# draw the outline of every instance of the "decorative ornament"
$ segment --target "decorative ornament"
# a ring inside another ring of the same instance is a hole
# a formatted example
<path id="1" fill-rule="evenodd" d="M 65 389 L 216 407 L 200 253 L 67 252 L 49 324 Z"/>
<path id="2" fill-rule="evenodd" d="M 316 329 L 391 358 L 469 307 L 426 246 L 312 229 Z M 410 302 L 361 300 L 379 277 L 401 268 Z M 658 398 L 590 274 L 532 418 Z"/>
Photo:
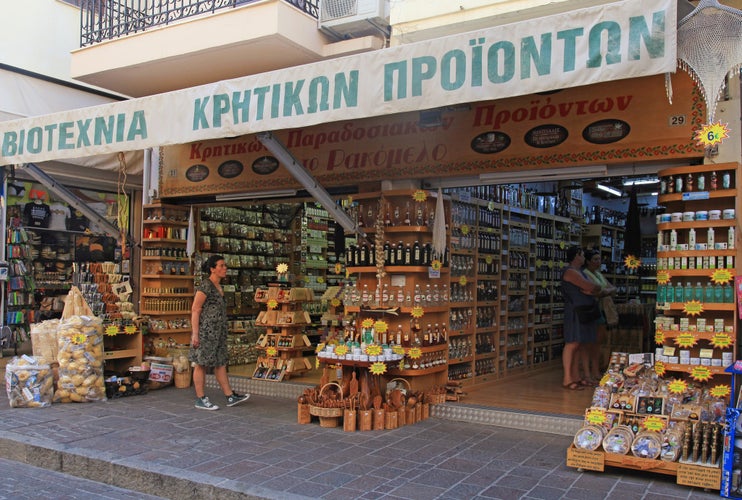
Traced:
<path id="1" fill-rule="evenodd" d="M 664 363 L 660 361 L 656 361 L 655 364 L 654 369 L 656 374 L 661 377 L 665 375 L 666 372 L 666 368 Z"/>
<path id="2" fill-rule="evenodd" d="M 273 346 L 271 346 L 266 348 L 266 355 L 270 357 L 274 357 L 277 356 L 278 352 L 277 348 Z"/>
<path id="3" fill-rule="evenodd" d="M 690 376 L 695 380 L 701 382 L 705 382 L 711 379 L 712 375 L 710 369 L 706 366 L 694 366 L 691 371 Z"/>
<path id="4" fill-rule="evenodd" d="M 280 275 L 286 274 L 288 271 L 288 265 L 285 263 L 279 263 L 276 268 L 276 272 Z"/>
<path id="5" fill-rule="evenodd" d="M 466 276 L 461 276 L 458 281 L 461 286 L 465 286 L 466 285 L 468 281 Z"/>
<path id="6" fill-rule="evenodd" d="M 420 348 L 414 347 L 415 348 L 410 348 L 407 352 L 407 356 L 411 359 L 419 359 L 422 355 L 422 351 Z"/>
<path id="7" fill-rule="evenodd" d="M 427 192 L 424 190 L 415 190 L 412 196 L 414 201 L 419 202 L 425 202 L 427 198 Z"/>
<path id="8" fill-rule="evenodd" d="M 315 360 L 315 369 L 319 369 L 320 367 L 320 362 L 319 357 L 316 357 Z"/>
<path id="9" fill-rule="evenodd" d="M 319 353 L 319 352 L 323 351 L 326 345 L 325 343 L 320 343 L 316 346 L 315 351 L 315 353 Z"/>
<path id="10" fill-rule="evenodd" d="M 372 356 L 377 356 L 381 354 L 382 352 L 382 347 L 376 344 L 370 344 L 366 346 L 365 351 L 367 355 Z"/>
<path id="11" fill-rule="evenodd" d="M 137 330 L 136 326 L 132 325 L 128 325 L 124 327 L 124 333 L 129 335 L 134 334 L 138 331 Z"/>
<path id="12" fill-rule="evenodd" d="M 267 302 L 267 308 L 272 310 L 277 308 L 278 307 L 278 303 L 276 299 L 269 299 Z"/>
<path id="13" fill-rule="evenodd" d="M 704 310 L 703 305 L 704 304 L 696 300 L 692 300 L 683 304 L 684 313 L 690 316 L 695 316 L 700 315 Z"/>
<path id="14" fill-rule="evenodd" d="M 733 276 L 729 269 L 716 269 L 711 275 L 711 279 L 714 283 L 719 284 L 723 284 L 728 282 L 733 279 Z"/>
<path id="15" fill-rule="evenodd" d="M 699 145 L 707 148 L 712 147 L 723 142 L 723 140 L 729 137 L 729 130 L 726 124 L 722 124 L 719 122 L 703 125 L 696 133 L 695 138 Z"/>
<path id="16" fill-rule="evenodd" d="M 487 207 L 489 211 L 494 211 L 495 209 L 495 205 L 494 201 L 489 201 Z"/>
<path id="17" fill-rule="evenodd" d="M 492 264 L 493 260 L 492 256 L 488 254 L 485 257 L 485 261 L 488 265 Z M 440 265 L 440 261 L 438 261 L 439 263 Z"/>
<path id="18" fill-rule="evenodd" d="M 657 328 L 655 332 L 655 343 L 659 345 L 663 345 L 665 342 L 665 335 L 664 331 L 660 328 Z"/>
<path id="19" fill-rule="evenodd" d="M 373 327 L 377 333 L 386 333 L 388 330 L 388 325 L 385 321 L 381 320 L 377 320 L 373 325 Z"/>
<path id="20" fill-rule="evenodd" d="M 348 346 L 343 344 L 344 345 L 340 345 L 336 346 L 334 351 L 338 357 L 344 357 L 348 352 Z"/>
<path id="21" fill-rule="evenodd" d="M 81 333 L 77 333 L 72 336 L 71 341 L 73 344 L 77 345 L 81 345 L 86 343 L 87 341 L 87 337 L 85 334 Z"/>
<path id="22" fill-rule="evenodd" d="M 431 263 L 431 268 L 435 271 L 440 271 L 442 267 L 442 263 L 440 260 L 436 259 L 434 259 Z"/>
<path id="23" fill-rule="evenodd" d="M 720 398 L 727 398 L 731 393 L 731 389 L 729 385 L 720 384 L 715 386 L 710 389 L 710 392 L 713 397 Z"/>
<path id="24" fill-rule="evenodd" d="M 373 375 L 383 375 L 387 370 L 387 366 L 385 363 L 381 362 L 375 362 L 370 365 L 369 370 Z"/>
<path id="25" fill-rule="evenodd" d="M 627 268 L 633 270 L 638 269 L 641 265 L 641 260 L 635 256 L 633 255 L 627 255 L 624 260 L 624 263 Z"/>
<path id="26" fill-rule="evenodd" d="M 684 348 L 689 348 L 694 346 L 697 342 L 696 337 L 690 332 L 684 332 L 675 337 L 675 342 L 679 347 Z"/>
<path id="27" fill-rule="evenodd" d="M 318 276 L 316 280 L 317 282 L 318 283 L 323 284 L 325 282 L 325 278 L 321 276 Z"/>
<path id="28" fill-rule="evenodd" d="M 402 358 L 399 363 L 398 366 L 398 370 L 403 371 L 405 368 L 404 358 Z"/>
<path id="29" fill-rule="evenodd" d="M 417 319 L 421 318 L 424 314 L 424 309 L 420 306 L 414 306 L 411 311 L 411 313 L 410 313 L 412 317 Z"/>
<path id="30" fill-rule="evenodd" d="M 105 335 L 110 336 L 114 336 L 118 334 L 119 332 L 119 328 L 115 325 L 110 325 L 105 328 Z"/>
<path id="31" fill-rule="evenodd" d="M 334 267 L 334 274 L 339 275 L 342 273 L 342 264 L 340 263 L 336 263 Z"/>
<path id="32" fill-rule="evenodd" d="M 715 333 L 711 339 L 710 338 L 710 342 L 715 348 L 724 349 L 732 347 L 732 340 L 729 334 L 725 333 Z"/>
<path id="33" fill-rule="evenodd" d="M 370 318 L 366 318 L 362 320 L 361 324 L 362 328 L 367 329 L 372 328 L 374 324 L 374 320 Z"/>
<path id="34" fill-rule="evenodd" d="M 658 284 L 666 284 L 669 282 L 670 278 L 670 274 L 665 270 L 659 270 L 661 271 L 657 271 L 657 273 L 656 280 Z"/>
<path id="35" fill-rule="evenodd" d="M 680 394 L 684 393 L 687 389 L 687 382 L 684 380 L 678 379 L 674 379 L 668 383 L 668 389 L 671 393 L 676 394 Z"/>
<path id="36" fill-rule="evenodd" d="M 331 306 L 336 308 L 340 306 L 342 303 L 340 299 L 336 297 L 331 299 L 330 304 Z"/>
<path id="37" fill-rule="evenodd" d="M 606 422 L 606 411 L 602 408 L 588 408 L 585 418 L 586 422 L 593 425 L 601 425 Z"/>
<path id="38" fill-rule="evenodd" d="M 666 421 L 657 416 L 651 415 L 653 416 L 649 416 L 643 421 L 642 426 L 645 430 L 659 432 L 665 431 L 666 424 L 665 423 Z"/>
<path id="39" fill-rule="evenodd" d="M 463 225 L 462 225 L 460 229 L 462 234 L 467 235 L 469 234 L 470 230 L 469 226 L 465 224 Z"/>

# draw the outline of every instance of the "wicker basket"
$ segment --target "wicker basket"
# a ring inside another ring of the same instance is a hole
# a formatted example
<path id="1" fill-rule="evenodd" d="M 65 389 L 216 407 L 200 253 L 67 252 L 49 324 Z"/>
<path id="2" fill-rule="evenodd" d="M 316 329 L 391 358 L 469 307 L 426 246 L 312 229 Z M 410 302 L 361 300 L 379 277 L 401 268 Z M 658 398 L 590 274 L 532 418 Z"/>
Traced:
<path id="1" fill-rule="evenodd" d="M 182 372 L 174 372 L 174 383 L 176 388 L 186 388 L 190 387 L 191 383 L 191 370 L 189 369 Z"/>
<path id="2" fill-rule="evenodd" d="M 312 405 L 310 405 L 309 410 L 310 414 L 319 417 L 321 427 L 338 427 L 340 418 L 343 416 L 344 411 L 343 407 L 335 408 L 337 407 L 329 408 Z M 320 396 L 327 387 L 333 385 L 337 387 L 340 395 L 341 401 L 343 401 L 342 391 L 342 387 L 338 384 L 334 382 L 331 382 L 324 385 L 320 390 Z"/>

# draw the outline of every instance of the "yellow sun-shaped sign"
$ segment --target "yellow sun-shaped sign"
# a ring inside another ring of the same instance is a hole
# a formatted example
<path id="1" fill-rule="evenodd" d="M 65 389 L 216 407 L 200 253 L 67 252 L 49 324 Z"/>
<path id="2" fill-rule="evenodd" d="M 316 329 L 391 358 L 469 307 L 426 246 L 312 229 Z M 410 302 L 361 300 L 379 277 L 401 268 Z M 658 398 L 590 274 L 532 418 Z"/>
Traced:
<path id="1" fill-rule="evenodd" d="M 342 303 L 340 299 L 336 297 L 332 299 L 331 298 L 330 305 L 333 307 L 339 307 L 341 304 Z"/>
<path id="2" fill-rule="evenodd" d="M 669 282 L 670 278 L 670 274 L 665 270 L 661 270 L 657 272 L 657 274 L 656 279 L 658 284 L 666 284 Z"/>
<path id="3" fill-rule="evenodd" d="M 695 366 L 691 371 L 690 376 L 695 380 L 700 382 L 704 382 L 710 380 L 712 376 L 710 369 L 706 366 Z"/>
<path id="4" fill-rule="evenodd" d="M 134 334 L 137 332 L 137 327 L 133 325 L 128 325 L 124 327 L 124 333 L 129 335 Z"/>
<path id="5" fill-rule="evenodd" d="M 413 194 L 412 196 L 415 202 L 422 202 L 426 201 L 427 197 L 427 192 L 424 190 L 416 190 Z"/>
<path id="6" fill-rule="evenodd" d="M 274 299 L 269 299 L 266 304 L 268 309 L 276 309 L 278 306 L 278 302 Z"/>
<path id="7" fill-rule="evenodd" d="M 326 345 L 325 343 L 320 343 L 316 346 L 315 351 L 317 353 L 323 351 Z"/>
<path id="8" fill-rule="evenodd" d="M 381 362 L 375 362 L 370 365 L 369 370 L 373 375 L 383 375 L 387 370 L 387 366 L 385 363 Z"/>
<path id="9" fill-rule="evenodd" d="M 666 368 L 664 363 L 660 361 L 656 361 L 655 363 L 654 370 L 657 375 L 661 377 L 666 373 Z"/>
<path id="10" fill-rule="evenodd" d="M 342 264 L 340 263 L 336 263 L 334 267 L 334 273 L 338 275 L 342 273 Z"/>
<path id="11" fill-rule="evenodd" d="M 601 408 L 590 408 L 587 412 L 585 418 L 586 422 L 593 425 L 601 425 L 606 422 L 606 411 Z"/>
<path id="12" fill-rule="evenodd" d="M 625 266 L 629 269 L 638 269 L 641 265 L 641 261 L 640 259 L 633 255 L 627 255 L 624 260 L 624 262 Z"/>
<path id="13" fill-rule="evenodd" d="M 684 393 L 687 389 L 687 381 L 680 379 L 674 379 L 668 383 L 668 389 L 671 393 L 676 394 L 680 394 Z"/>
<path id="14" fill-rule="evenodd" d="M 407 353 L 407 356 L 412 359 L 419 359 L 422 355 L 422 350 L 419 348 L 414 347 L 416 348 L 410 348 Z"/>
<path id="15" fill-rule="evenodd" d="M 422 307 L 420 306 L 414 306 L 412 309 L 410 314 L 415 318 L 420 318 L 424 315 L 424 311 Z"/>
<path id="16" fill-rule="evenodd" d="M 266 348 L 266 355 L 270 357 L 273 357 L 277 356 L 278 352 L 277 348 L 272 346 Z"/>
<path id="17" fill-rule="evenodd" d="M 470 230 L 469 226 L 465 224 L 461 226 L 461 230 L 462 234 L 467 235 L 469 234 Z"/>
<path id="18" fill-rule="evenodd" d="M 348 352 L 348 348 L 347 345 L 340 345 L 336 346 L 335 351 L 336 355 L 340 357 L 344 357 Z"/>
<path id="19" fill-rule="evenodd" d="M 665 335 L 664 331 L 660 328 L 658 328 L 655 333 L 655 343 L 659 345 L 663 345 L 665 341 Z"/>
<path id="20" fill-rule="evenodd" d="M 688 348 L 692 347 L 696 344 L 697 340 L 693 334 L 689 332 L 685 332 L 680 334 L 675 337 L 675 344 L 682 348 Z"/>
<path id="21" fill-rule="evenodd" d="M 728 348 L 732 346 L 732 340 L 729 334 L 725 333 L 716 333 L 710 340 L 710 342 L 715 348 L 724 349 Z"/>
<path id="22" fill-rule="evenodd" d="M 666 421 L 656 416 L 648 416 L 641 425 L 646 430 L 651 431 L 660 432 L 664 431 L 666 425 Z"/>
<path id="23" fill-rule="evenodd" d="M 374 324 L 374 320 L 371 318 L 366 318 L 362 320 L 361 324 L 362 328 L 369 329 L 367 328 L 372 328 Z"/>
<path id="24" fill-rule="evenodd" d="M 466 276 L 461 276 L 458 281 L 461 286 L 465 286 L 466 285 L 468 281 Z"/>
<path id="25" fill-rule="evenodd" d="M 397 355 L 404 355 L 405 353 L 405 348 L 400 345 L 395 345 L 392 350 L 393 353 Z"/>
<path id="26" fill-rule="evenodd" d="M 405 365 L 404 358 L 401 358 L 398 365 L 398 371 L 399 369 L 401 371 L 405 369 Z"/>
<path id="27" fill-rule="evenodd" d="M 442 267 L 442 264 L 440 260 L 436 259 L 434 259 L 431 263 L 431 268 L 435 271 L 440 271 Z"/>
<path id="28" fill-rule="evenodd" d="M 365 350 L 367 355 L 372 356 L 377 356 L 381 354 L 382 352 L 382 347 L 376 344 L 370 344 L 366 346 Z"/>
<path id="29" fill-rule="evenodd" d="M 710 392 L 713 397 L 720 398 L 725 398 L 729 396 L 731 392 L 731 389 L 729 385 L 720 384 L 715 386 L 710 389 Z"/>
<path id="30" fill-rule="evenodd" d="M 693 316 L 699 315 L 704 311 L 703 305 L 701 302 L 694 300 L 683 304 L 684 311 L 686 315 Z"/>
<path id="31" fill-rule="evenodd" d="M 699 145 L 706 147 L 711 147 L 720 143 L 725 139 L 729 137 L 729 129 L 727 125 L 717 121 L 716 123 L 706 124 L 701 127 L 697 132 L 695 138 Z"/>
<path id="32" fill-rule="evenodd" d="M 110 336 L 114 336 L 118 334 L 119 330 L 118 326 L 112 325 L 110 325 L 105 328 L 105 335 Z"/>
<path id="33" fill-rule="evenodd" d="M 288 265 L 285 263 L 279 263 L 276 268 L 276 272 L 279 274 L 286 274 L 288 271 Z"/>
<path id="34" fill-rule="evenodd" d="M 388 331 L 388 325 L 385 321 L 381 320 L 377 320 L 373 325 L 375 331 L 382 334 Z"/>
<path id="35" fill-rule="evenodd" d="M 722 284 L 726 283 L 732 279 L 733 275 L 729 269 L 716 269 L 711 275 L 711 279 L 714 283 L 718 284 Z"/>
<path id="36" fill-rule="evenodd" d="M 86 343 L 87 341 L 87 337 L 85 334 L 81 333 L 76 333 L 78 334 L 74 334 L 71 338 L 71 342 L 76 345 L 81 345 Z"/>

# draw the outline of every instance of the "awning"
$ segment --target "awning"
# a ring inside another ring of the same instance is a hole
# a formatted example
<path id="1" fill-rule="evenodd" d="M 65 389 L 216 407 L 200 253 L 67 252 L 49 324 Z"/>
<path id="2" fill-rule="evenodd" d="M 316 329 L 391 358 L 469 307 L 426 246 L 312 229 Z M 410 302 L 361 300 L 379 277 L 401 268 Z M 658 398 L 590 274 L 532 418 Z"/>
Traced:
<path id="1" fill-rule="evenodd" d="M 0 123 L 0 165 L 76 158 L 276 130 L 299 128 L 323 123 L 450 106 L 676 71 L 676 0 L 664 0 L 648 3 L 641 0 L 629 0 L 422 42 L 235 79 L 147 97 Z"/>

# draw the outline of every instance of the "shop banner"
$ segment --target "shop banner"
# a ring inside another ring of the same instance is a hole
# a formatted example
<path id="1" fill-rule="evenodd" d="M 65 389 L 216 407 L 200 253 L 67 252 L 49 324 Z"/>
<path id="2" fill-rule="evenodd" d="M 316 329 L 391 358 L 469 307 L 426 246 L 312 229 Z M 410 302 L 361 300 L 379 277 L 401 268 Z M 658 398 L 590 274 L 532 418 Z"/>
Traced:
<path id="1" fill-rule="evenodd" d="M 260 74 L 132 100 L 0 123 L 0 165 L 79 157 L 248 134 L 263 131 L 291 129 L 324 123 L 443 107 L 670 72 L 676 69 L 676 0 L 627 0 L 546 17 Z"/>

